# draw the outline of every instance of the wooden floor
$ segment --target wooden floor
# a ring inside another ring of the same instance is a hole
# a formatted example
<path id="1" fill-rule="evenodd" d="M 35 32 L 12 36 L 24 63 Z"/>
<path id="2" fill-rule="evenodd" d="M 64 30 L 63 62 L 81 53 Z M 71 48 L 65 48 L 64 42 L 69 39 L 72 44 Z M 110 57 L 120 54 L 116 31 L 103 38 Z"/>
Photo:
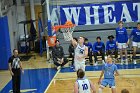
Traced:
<path id="1" fill-rule="evenodd" d="M 125 70 L 127 71 L 121 70 L 120 73 L 125 76 L 121 77 L 116 77 L 116 85 L 117 93 L 121 93 L 120 91 L 125 88 L 129 90 L 130 93 L 140 93 L 140 70 Z M 73 93 L 73 87 L 74 83 L 76 80 L 76 73 L 59 73 L 53 81 L 51 85 L 50 86 L 50 87 L 46 93 Z M 86 72 L 86 76 L 88 76 L 91 81 L 95 84 L 97 91 L 99 87 L 99 85 L 97 84 L 100 72 L 100 71 L 96 72 Z M 103 92 L 104 93 L 111 93 L 110 87 L 109 89 L 108 87 L 104 89 Z M 130 75 L 128 74 L 129 72 L 130 74 Z"/>
<path id="2" fill-rule="evenodd" d="M 116 78 L 116 85 L 117 93 L 120 93 L 121 89 L 126 88 L 131 92 L 129 93 L 140 93 L 140 69 L 133 69 L 129 70 L 124 69 L 126 70 L 122 70 L 118 71 L 124 76 L 123 78 L 117 77 Z M 53 79 L 51 84 L 50 82 L 50 87 L 48 89 L 46 93 L 73 93 L 73 85 L 76 79 L 76 74 L 75 72 L 71 72 L 63 73 L 58 72 L 58 73 L 54 79 Z M 35 60 L 33 56 L 29 61 L 23 62 L 23 65 L 24 69 L 29 69 L 46 68 L 51 68 L 53 65 L 47 61 L 45 56 L 41 57 L 38 55 L 36 55 L 36 59 Z M 8 70 L 4 71 L 1 70 L 0 73 L 0 90 L 9 82 L 11 78 L 10 74 Z M 98 90 L 98 86 L 99 87 L 97 83 L 100 73 L 100 71 L 88 71 L 87 70 L 86 75 L 95 85 L 97 90 Z M 103 91 L 103 93 L 111 93 L 110 89 L 109 88 L 105 88 Z"/>

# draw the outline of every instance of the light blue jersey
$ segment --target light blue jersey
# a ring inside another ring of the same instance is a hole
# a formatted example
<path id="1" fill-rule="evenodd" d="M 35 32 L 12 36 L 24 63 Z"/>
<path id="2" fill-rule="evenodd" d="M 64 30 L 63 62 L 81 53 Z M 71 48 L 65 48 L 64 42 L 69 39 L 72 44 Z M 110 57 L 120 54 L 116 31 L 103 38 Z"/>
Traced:
<path id="1" fill-rule="evenodd" d="M 114 63 L 110 64 L 106 63 L 103 67 L 104 73 L 104 78 L 107 79 L 114 79 L 114 73 L 117 69 L 117 67 Z"/>
<path id="2" fill-rule="evenodd" d="M 104 78 L 102 82 L 101 81 L 101 85 L 106 87 L 108 84 L 110 88 L 115 86 L 115 82 L 114 75 L 115 71 L 117 71 L 117 67 L 114 63 L 110 64 L 106 63 L 103 67 L 104 74 Z"/>

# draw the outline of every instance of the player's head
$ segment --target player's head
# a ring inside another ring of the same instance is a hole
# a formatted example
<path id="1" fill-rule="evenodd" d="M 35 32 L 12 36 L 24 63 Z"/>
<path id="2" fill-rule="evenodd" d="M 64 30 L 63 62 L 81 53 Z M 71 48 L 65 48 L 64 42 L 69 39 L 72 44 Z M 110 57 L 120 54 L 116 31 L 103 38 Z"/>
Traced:
<path id="1" fill-rule="evenodd" d="M 123 25 L 123 21 L 119 21 L 118 23 L 119 27 L 122 27 Z"/>
<path id="2" fill-rule="evenodd" d="M 85 43 L 88 43 L 88 38 L 85 38 Z"/>
<path id="3" fill-rule="evenodd" d="M 81 36 L 78 38 L 78 42 L 82 44 L 85 42 L 85 38 L 82 36 Z"/>
<path id="4" fill-rule="evenodd" d="M 140 22 L 137 23 L 137 27 L 140 31 Z"/>
<path id="5" fill-rule="evenodd" d="M 13 53 L 15 57 L 16 56 L 18 55 L 18 50 L 17 49 L 13 49 Z"/>
<path id="6" fill-rule="evenodd" d="M 112 63 L 113 59 L 112 61 L 112 57 L 113 56 L 109 55 L 107 57 L 107 63 Z"/>
<path id="7" fill-rule="evenodd" d="M 107 37 L 109 38 L 108 39 L 111 41 L 115 38 L 113 37 L 115 36 L 111 35 Z"/>
<path id="8" fill-rule="evenodd" d="M 78 69 L 77 74 L 77 78 L 83 78 L 85 76 L 85 72 L 81 69 Z"/>
<path id="9" fill-rule="evenodd" d="M 97 42 L 101 42 L 101 37 L 99 36 L 96 38 Z"/>
<path id="10" fill-rule="evenodd" d="M 56 46 L 59 46 L 60 44 L 59 40 L 57 38 L 55 42 Z"/>
<path id="11" fill-rule="evenodd" d="M 78 42 L 78 40 L 75 36 L 73 39 L 74 40 L 77 42 Z"/>
<path id="12" fill-rule="evenodd" d="M 128 93 L 130 92 L 126 89 L 124 89 L 120 92 L 123 93 Z"/>

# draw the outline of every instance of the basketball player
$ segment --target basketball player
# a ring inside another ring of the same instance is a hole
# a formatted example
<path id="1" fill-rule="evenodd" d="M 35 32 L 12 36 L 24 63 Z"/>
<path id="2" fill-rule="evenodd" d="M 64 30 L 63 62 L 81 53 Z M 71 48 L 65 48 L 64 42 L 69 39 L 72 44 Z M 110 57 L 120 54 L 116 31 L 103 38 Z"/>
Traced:
<path id="1" fill-rule="evenodd" d="M 102 93 L 102 91 L 104 88 L 105 87 L 108 85 L 109 85 L 110 89 L 111 87 L 112 93 L 116 93 L 115 83 L 115 79 L 114 74 L 115 72 L 115 75 L 119 75 L 118 71 L 117 70 L 117 66 L 112 62 L 112 58 L 113 57 L 109 56 L 107 58 L 107 63 L 104 64 L 101 74 L 99 79 L 98 84 L 100 84 L 99 91 L 98 89 L 99 92 L 97 93 Z M 104 75 L 104 79 L 101 81 L 103 75 Z"/>
<path id="2" fill-rule="evenodd" d="M 92 84 L 92 82 L 88 80 L 88 79 L 83 76 L 85 76 L 85 72 L 81 69 L 78 69 L 77 74 L 77 78 L 78 78 L 74 85 L 74 93 L 97 93 L 96 92 L 95 86 Z M 92 92 L 91 91 L 92 89 Z"/>
<path id="3" fill-rule="evenodd" d="M 85 38 L 81 36 L 78 38 L 78 42 L 77 42 L 73 39 L 71 40 L 73 45 L 75 49 L 75 51 L 74 55 L 75 53 L 74 58 L 74 62 L 75 70 L 77 71 L 79 69 L 83 69 L 81 70 L 85 71 L 85 58 L 87 57 L 88 53 L 88 46 L 87 48 L 84 44 Z"/>
<path id="4" fill-rule="evenodd" d="M 139 48 L 140 50 L 140 23 L 137 23 L 137 28 L 132 30 L 132 31 L 129 37 L 130 38 L 133 36 L 132 44 L 133 48 L 133 63 L 136 64 L 136 49 Z"/>
<path id="5" fill-rule="evenodd" d="M 120 50 L 121 64 L 123 64 L 123 50 L 125 53 L 125 58 L 126 64 L 125 62 L 126 66 L 128 64 L 127 53 L 127 47 L 129 43 L 127 31 L 125 27 L 123 27 L 123 21 L 119 21 L 118 23 L 119 27 L 117 28 L 116 29 L 116 42 L 119 50 Z"/>

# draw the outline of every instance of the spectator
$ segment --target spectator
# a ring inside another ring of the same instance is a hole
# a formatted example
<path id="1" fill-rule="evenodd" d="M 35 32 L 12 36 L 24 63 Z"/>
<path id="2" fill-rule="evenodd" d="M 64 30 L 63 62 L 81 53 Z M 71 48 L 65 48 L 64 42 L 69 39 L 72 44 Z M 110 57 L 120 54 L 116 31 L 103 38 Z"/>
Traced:
<path id="1" fill-rule="evenodd" d="M 124 89 L 120 92 L 123 93 L 128 93 L 130 92 L 126 89 Z"/>
<path id="2" fill-rule="evenodd" d="M 132 31 L 129 38 L 131 38 L 133 36 L 132 44 L 133 48 L 133 63 L 136 64 L 136 48 L 139 48 L 140 50 L 140 23 L 137 23 L 137 28 L 132 30 Z"/>
<path id="3" fill-rule="evenodd" d="M 129 42 L 128 37 L 127 31 L 125 27 L 123 27 L 123 22 L 121 21 L 118 22 L 119 27 L 116 28 L 116 39 L 117 45 L 120 51 L 121 63 L 122 65 L 123 63 L 123 50 L 125 53 L 125 58 L 126 64 L 128 64 L 127 53 L 127 47 Z"/>
<path id="4" fill-rule="evenodd" d="M 54 63 L 57 67 L 57 70 L 64 66 L 68 61 L 67 58 L 64 57 L 64 53 L 63 48 L 64 47 L 60 46 L 60 43 L 58 39 L 55 41 L 56 45 L 52 48 L 52 55 Z"/>
<path id="5" fill-rule="evenodd" d="M 88 48 L 88 53 L 90 65 L 93 65 L 92 54 L 92 46 L 91 41 L 90 43 L 86 37 L 85 40 L 85 44 Z"/>
<path id="6" fill-rule="evenodd" d="M 105 46 L 103 42 L 101 42 L 101 37 L 98 36 L 96 39 L 98 41 L 94 43 L 93 46 L 93 53 L 95 61 L 95 64 L 93 65 L 97 65 L 98 64 L 97 60 L 97 56 L 100 55 L 102 56 L 102 63 L 106 62 L 105 61 Z"/>
<path id="7" fill-rule="evenodd" d="M 72 43 L 69 45 L 69 51 L 68 49 L 69 53 L 71 59 L 72 57 L 72 63 L 71 68 L 75 67 L 74 66 L 74 47 Z M 77 38 L 73 38 L 74 41 L 75 39 L 76 43 L 78 41 Z"/>
<path id="8" fill-rule="evenodd" d="M 113 41 L 114 37 L 115 36 L 111 35 L 109 36 L 108 37 L 109 41 L 106 42 L 106 52 L 107 56 L 110 55 L 115 55 L 115 59 L 119 58 L 118 57 L 118 51 L 117 47 L 116 42 L 114 39 Z"/>

